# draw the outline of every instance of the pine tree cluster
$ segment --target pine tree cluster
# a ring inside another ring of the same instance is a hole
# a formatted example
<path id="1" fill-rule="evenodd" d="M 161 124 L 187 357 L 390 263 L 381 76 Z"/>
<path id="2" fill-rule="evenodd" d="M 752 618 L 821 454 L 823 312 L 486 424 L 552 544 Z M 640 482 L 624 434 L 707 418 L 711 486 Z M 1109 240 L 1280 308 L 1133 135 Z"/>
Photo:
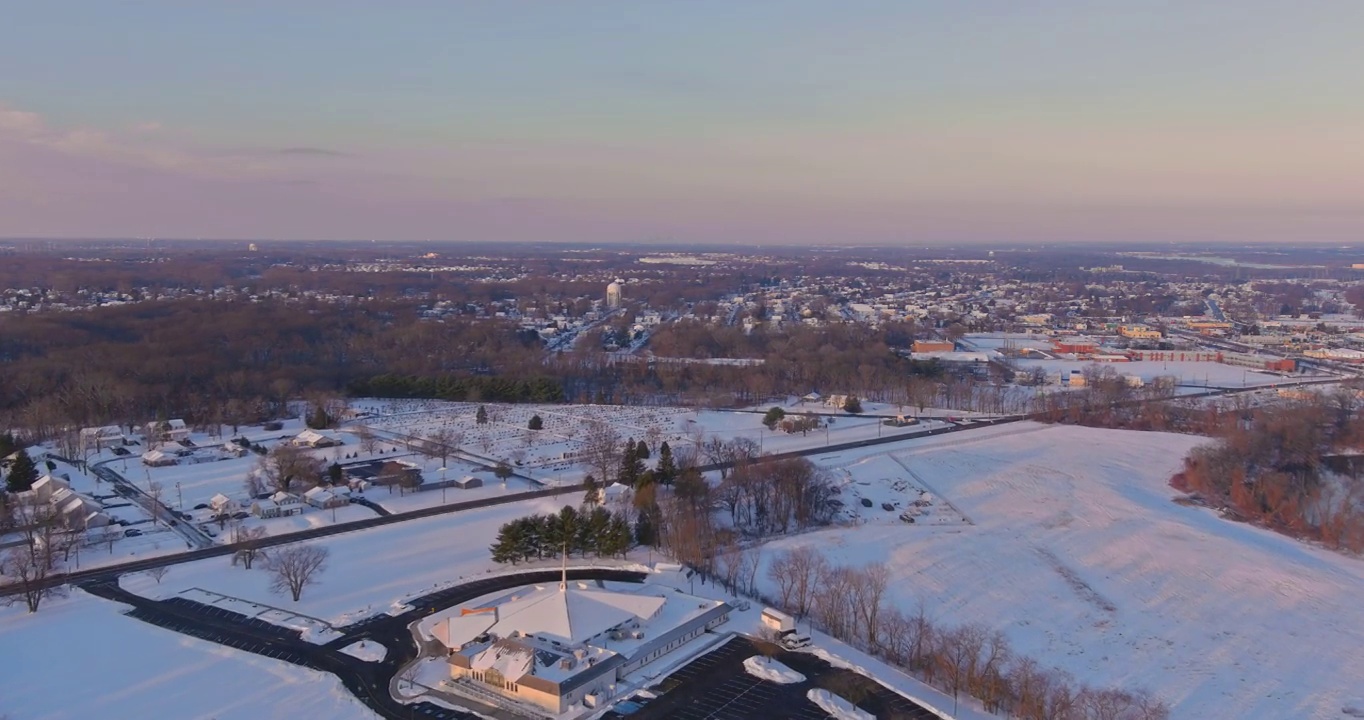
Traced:
<path id="1" fill-rule="evenodd" d="M 624 514 L 611 512 L 601 507 L 581 512 L 571 506 L 566 506 L 558 513 L 528 516 L 511 521 L 500 527 L 496 541 L 491 547 L 493 560 L 500 563 L 514 563 L 536 559 L 557 558 L 565 549 L 570 557 L 576 554 L 584 558 L 591 554 L 597 557 L 622 556 L 632 547 L 634 539 L 631 524 Z"/>

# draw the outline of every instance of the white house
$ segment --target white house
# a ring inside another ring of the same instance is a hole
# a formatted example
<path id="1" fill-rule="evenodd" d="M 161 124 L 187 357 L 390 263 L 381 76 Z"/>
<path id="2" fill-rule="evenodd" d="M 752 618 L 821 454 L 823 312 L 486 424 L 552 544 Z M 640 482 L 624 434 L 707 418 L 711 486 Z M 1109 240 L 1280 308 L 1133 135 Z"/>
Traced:
<path id="1" fill-rule="evenodd" d="M 190 431 L 184 420 L 179 418 L 162 421 L 157 421 L 146 424 L 146 436 L 149 440 L 177 442 L 188 439 L 190 435 Z"/>
<path id="2" fill-rule="evenodd" d="M 231 513 L 237 511 L 239 507 L 238 503 L 234 500 L 220 493 L 213 496 L 209 501 L 209 506 L 214 514 Z"/>
<path id="3" fill-rule="evenodd" d="M 148 451 L 141 456 L 142 464 L 152 467 L 159 467 L 170 466 L 178 464 L 179 459 L 174 455 L 170 454 L 158 449 Z"/>
<path id="4" fill-rule="evenodd" d="M 279 516 L 289 516 L 303 513 L 303 501 L 299 496 L 283 491 L 278 491 L 269 498 L 279 509 Z"/>
<path id="5" fill-rule="evenodd" d="M 604 488 L 602 492 L 603 499 L 605 503 L 622 503 L 627 501 L 631 492 L 630 487 L 615 481 L 614 483 Z"/>
<path id="6" fill-rule="evenodd" d="M 323 434 L 311 429 L 306 429 L 291 440 L 291 443 L 297 446 L 313 448 L 321 448 L 337 446 L 342 444 L 341 440 L 331 436 Z"/>
<path id="7" fill-rule="evenodd" d="M 462 489 L 472 489 L 482 487 L 484 483 L 481 479 L 475 476 L 465 476 L 453 481 L 453 486 Z"/>
<path id="8" fill-rule="evenodd" d="M 316 508 L 323 509 L 338 507 L 347 504 L 349 500 L 337 496 L 330 491 L 319 486 L 312 488 L 304 493 L 304 499 L 306 503 Z"/>
<path id="9" fill-rule="evenodd" d="M 44 502 L 49 502 L 55 493 L 62 489 L 69 490 L 69 484 L 62 479 L 46 473 L 33 483 L 30 489 L 36 498 Z"/>
<path id="10" fill-rule="evenodd" d="M 123 443 L 124 437 L 121 426 L 108 426 L 85 428 L 80 431 L 80 445 L 82 453 L 93 449 L 102 449 L 106 447 L 118 446 Z"/>
<path id="11" fill-rule="evenodd" d="M 264 519 L 279 517 L 281 514 L 281 507 L 276 503 L 269 499 L 253 501 L 250 510 L 251 514 L 259 518 Z"/>

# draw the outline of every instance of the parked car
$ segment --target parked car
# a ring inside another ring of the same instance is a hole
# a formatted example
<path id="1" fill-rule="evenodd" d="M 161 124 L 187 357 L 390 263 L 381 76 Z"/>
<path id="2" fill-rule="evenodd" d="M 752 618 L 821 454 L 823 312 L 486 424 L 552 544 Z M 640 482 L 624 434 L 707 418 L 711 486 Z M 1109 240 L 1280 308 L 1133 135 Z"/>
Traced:
<path id="1" fill-rule="evenodd" d="M 245 519 L 250 517 L 250 513 L 245 511 L 241 511 L 234 513 L 231 517 L 238 520 Z"/>
<path id="2" fill-rule="evenodd" d="M 125 531 L 125 537 L 133 537 L 142 535 L 142 531 L 136 528 L 132 528 Z"/>
<path id="3" fill-rule="evenodd" d="M 200 503 L 195 505 L 193 509 L 197 510 L 201 510 L 206 509 L 209 507 L 207 503 Z"/>

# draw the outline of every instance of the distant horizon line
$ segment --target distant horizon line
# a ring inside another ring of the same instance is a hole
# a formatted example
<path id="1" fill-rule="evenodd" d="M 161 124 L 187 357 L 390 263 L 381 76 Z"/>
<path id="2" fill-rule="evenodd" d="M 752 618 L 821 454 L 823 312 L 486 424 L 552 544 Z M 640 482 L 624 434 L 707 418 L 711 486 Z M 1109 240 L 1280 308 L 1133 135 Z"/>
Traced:
<path id="1" fill-rule="evenodd" d="M 498 240 L 327 238 L 273 238 L 105 236 L 97 237 L 57 236 L 0 236 L 0 243 L 217 243 L 427 245 L 492 245 L 526 247 L 646 247 L 662 251 L 683 252 L 703 249 L 733 252 L 746 249 L 778 248 L 839 249 L 1035 249 L 1055 247 L 1086 247 L 1103 248 L 1126 247 L 1203 247 L 1263 249 L 1267 248 L 1352 250 L 1354 245 L 1328 241 L 1303 241 L 1279 242 L 1267 240 L 1150 240 L 1140 241 L 1118 240 L 990 241 L 917 241 L 910 243 L 786 243 L 720 241 L 685 243 L 673 240 L 599 241 L 559 240 Z"/>

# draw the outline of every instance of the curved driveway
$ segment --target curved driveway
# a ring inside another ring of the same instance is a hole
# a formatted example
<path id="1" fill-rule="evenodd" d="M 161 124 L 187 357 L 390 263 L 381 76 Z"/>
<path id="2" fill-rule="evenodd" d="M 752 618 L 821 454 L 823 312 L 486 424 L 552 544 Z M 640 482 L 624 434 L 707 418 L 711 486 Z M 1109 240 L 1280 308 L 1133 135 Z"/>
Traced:
<path id="1" fill-rule="evenodd" d="M 476 719 L 477 715 L 425 703 L 402 704 L 390 697 L 389 685 L 401 668 L 417 656 L 417 646 L 408 626 L 429 613 L 499 591 L 531 584 L 558 581 L 561 571 L 540 570 L 482 579 L 425 595 L 408 603 L 412 609 L 395 616 L 381 615 L 338 629 L 344 635 L 321 646 L 302 640 L 298 632 L 180 597 L 160 602 L 121 589 L 115 576 L 84 582 L 81 587 L 92 594 L 133 607 L 126 614 L 139 620 L 197 638 L 336 675 L 347 689 L 381 717 L 397 719 L 412 717 Z M 569 569 L 568 579 L 643 582 L 646 576 L 641 572 L 603 568 Z M 367 662 L 341 652 L 342 648 L 362 639 L 378 642 L 387 648 L 387 654 L 381 662 Z"/>

